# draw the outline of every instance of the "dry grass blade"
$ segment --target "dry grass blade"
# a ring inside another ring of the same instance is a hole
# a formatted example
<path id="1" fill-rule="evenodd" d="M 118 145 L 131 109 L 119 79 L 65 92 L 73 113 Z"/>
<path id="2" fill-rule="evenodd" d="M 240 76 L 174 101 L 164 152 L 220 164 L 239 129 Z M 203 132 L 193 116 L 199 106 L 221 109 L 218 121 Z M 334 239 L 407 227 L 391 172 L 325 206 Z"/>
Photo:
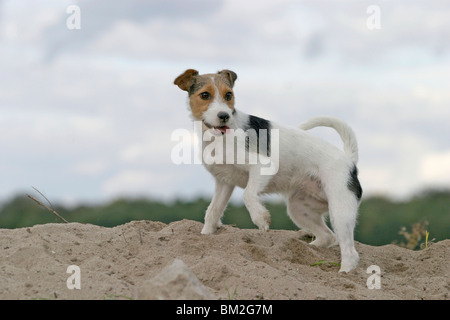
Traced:
<path id="1" fill-rule="evenodd" d="M 51 208 L 52 209 L 54 210 L 53 204 L 50 201 L 43 193 L 36 188 L 32 186 L 32 188 L 42 196 L 49 204 Z"/>
<path id="2" fill-rule="evenodd" d="M 51 212 L 55 215 L 65 223 L 68 223 L 68 221 L 66 220 L 61 216 L 53 209 L 50 208 L 44 204 L 34 197 L 30 195 L 27 194 L 27 197 L 31 199 Z"/>

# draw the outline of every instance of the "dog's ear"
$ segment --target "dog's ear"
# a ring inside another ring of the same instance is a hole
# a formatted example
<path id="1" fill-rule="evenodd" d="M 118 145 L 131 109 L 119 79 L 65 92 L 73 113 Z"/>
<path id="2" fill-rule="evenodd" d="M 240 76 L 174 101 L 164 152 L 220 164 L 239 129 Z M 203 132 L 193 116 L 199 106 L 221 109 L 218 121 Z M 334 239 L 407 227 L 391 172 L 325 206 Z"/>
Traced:
<path id="1" fill-rule="evenodd" d="M 233 87 L 235 82 L 237 78 L 237 74 L 234 72 L 230 70 L 225 69 L 218 72 L 218 74 L 220 74 L 224 75 L 229 79 L 231 86 L 232 87 Z"/>
<path id="2" fill-rule="evenodd" d="M 178 86 L 181 90 L 188 91 L 193 82 L 193 77 L 198 75 L 199 74 L 197 70 L 192 69 L 188 69 L 174 80 L 174 84 Z"/>

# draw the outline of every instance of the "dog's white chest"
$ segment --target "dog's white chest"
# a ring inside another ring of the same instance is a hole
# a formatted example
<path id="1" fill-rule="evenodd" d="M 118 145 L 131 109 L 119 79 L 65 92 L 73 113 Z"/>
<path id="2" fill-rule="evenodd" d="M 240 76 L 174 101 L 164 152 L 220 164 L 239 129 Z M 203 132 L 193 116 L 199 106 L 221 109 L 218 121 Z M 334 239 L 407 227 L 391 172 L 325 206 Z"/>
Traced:
<path id="1" fill-rule="evenodd" d="M 204 164 L 206 169 L 216 178 L 231 185 L 235 185 L 240 187 L 245 188 L 248 182 L 249 175 L 248 171 L 244 170 L 243 166 L 234 165 L 226 164 L 211 164 L 213 165 Z"/>

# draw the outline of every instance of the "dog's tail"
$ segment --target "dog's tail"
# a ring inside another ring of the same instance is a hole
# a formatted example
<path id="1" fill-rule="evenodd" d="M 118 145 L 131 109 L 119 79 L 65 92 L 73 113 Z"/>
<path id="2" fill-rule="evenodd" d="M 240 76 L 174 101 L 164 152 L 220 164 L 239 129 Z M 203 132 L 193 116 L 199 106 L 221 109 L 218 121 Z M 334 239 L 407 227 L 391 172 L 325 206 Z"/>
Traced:
<path id="1" fill-rule="evenodd" d="M 313 118 L 304 123 L 299 126 L 300 129 L 307 130 L 320 126 L 329 127 L 335 129 L 340 136 L 343 141 L 344 145 L 344 149 L 345 153 L 346 153 L 356 165 L 358 161 L 358 146 L 355 134 L 351 127 L 342 121 L 336 118 L 332 117 L 323 116 Z"/>

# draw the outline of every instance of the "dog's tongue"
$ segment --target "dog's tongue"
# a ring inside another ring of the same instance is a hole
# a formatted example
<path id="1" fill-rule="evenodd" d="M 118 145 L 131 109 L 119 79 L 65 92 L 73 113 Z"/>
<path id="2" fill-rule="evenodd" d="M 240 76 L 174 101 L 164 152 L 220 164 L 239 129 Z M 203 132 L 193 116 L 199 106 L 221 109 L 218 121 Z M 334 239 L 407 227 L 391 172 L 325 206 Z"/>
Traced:
<path id="1" fill-rule="evenodd" d="M 222 134 L 225 134 L 226 132 L 226 130 L 231 129 L 227 126 L 223 126 L 221 127 L 217 127 L 218 130 L 222 132 Z"/>

